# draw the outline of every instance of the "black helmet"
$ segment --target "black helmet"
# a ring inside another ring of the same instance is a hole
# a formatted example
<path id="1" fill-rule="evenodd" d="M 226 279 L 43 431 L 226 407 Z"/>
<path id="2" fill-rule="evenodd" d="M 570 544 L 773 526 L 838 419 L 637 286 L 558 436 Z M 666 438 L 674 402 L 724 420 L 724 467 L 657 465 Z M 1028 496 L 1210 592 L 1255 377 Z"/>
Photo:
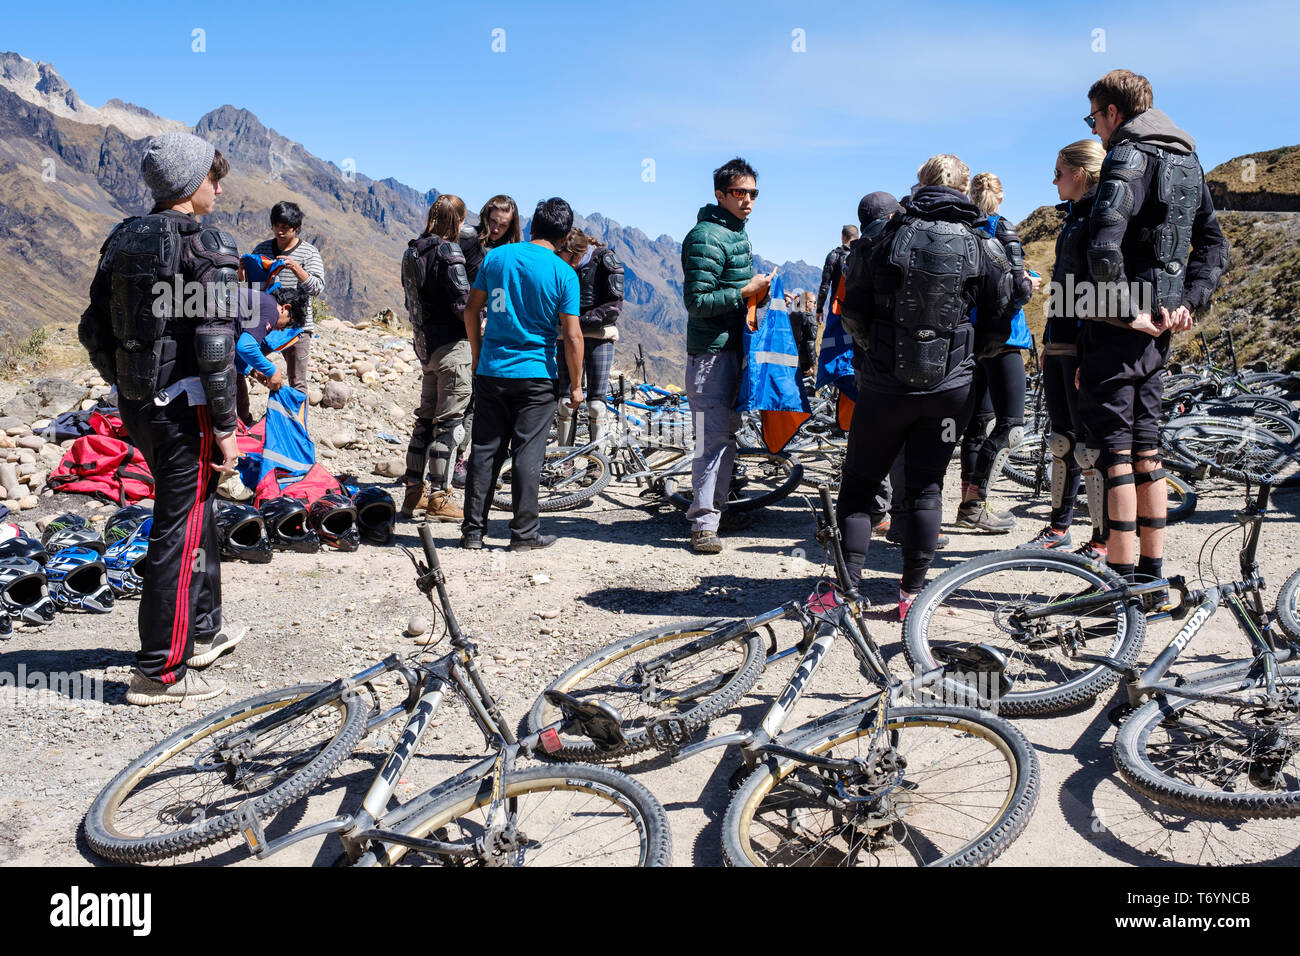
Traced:
<path id="1" fill-rule="evenodd" d="M 275 548 L 303 553 L 316 553 L 320 548 L 320 536 L 311 528 L 308 510 L 304 502 L 299 499 L 283 495 L 263 502 L 259 509 L 265 524 L 268 537 Z"/>
<path id="2" fill-rule="evenodd" d="M 48 558 L 48 554 L 44 546 L 36 539 L 25 535 L 21 535 L 0 542 L 0 560 L 11 558 L 20 558 L 32 560 L 44 566 Z"/>
<path id="3" fill-rule="evenodd" d="M 45 568 L 51 597 L 59 608 L 81 609 L 97 613 L 107 613 L 112 609 L 114 602 L 113 592 L 107 580 L 106 567 L 99 553 L 92 548 L 82 547 L 74 547 L 61 550 L 50 556 Z"/>
<path id="4" fill-rule="evenodd" d="M 47 581 L 44 569 L 34 561 L 21 558 L 0 559 L 0 605 L 14 618 L 31 625 L 45 625 L 53 621 L 56 611 L 55 604 L 48 594 Z"/>
<path id="5" fill-rule="evenodd" d="M 13 634 L 13 625 L 11 616 L 6 609 L 0 606 L 0 639 L 8 639 Z"/>
<path id="6" fill-rule="evenodd" d="M 107 546 L 101 536 L 90 527 L 86 519 L 79 515 L 69 513 L 58 516 L 50 521 L 42 533 L 41 541 L 50 555 L 65 549 L 75 547 L 87 547 L 95 550 L 102 555 Z"/>
<path id="7" fill-rule="evenodd" d="M 152 509 L 139 505 L 130 505 L 120 509 L 112 514 L 106 522 L 103 533 L 103 538 L 107 546 L 111 546 L 124 539 L 131 536 L 143 521 L 153 516 Z"/>
<path id="8" fill-rule="evenodd" d="M 395 536 L 394 527 L 396 515 L 396 508 L 394 500 L 388 492 L 375 485 L 368 485 L 359 489 L 352 499 L 353 506 L 356 510 L 358 528 L 361 540 L 369 543 L 381 545 L 392 545 Z"/>
<path id="9" fill-rule="evenodd" d="M 266 563 L 272 559 L 271 544 L 267 537 L 265 525 L 259 510 L 247 505 L 217 499 L 215 503 L 216 511 L 216 521 L 222 557 L 247 561 L 253 563 Z"/>
<path id="10" fill-rule="evenodd" d="M 360 537 L 356 524 L 356 511 L 348 497 L 338 493 L 330 493 L 323 496 L 312 505 L 309 512 L 311 524 L 325 544 L 338 550 L 349 552 L 358 550 Z"/>

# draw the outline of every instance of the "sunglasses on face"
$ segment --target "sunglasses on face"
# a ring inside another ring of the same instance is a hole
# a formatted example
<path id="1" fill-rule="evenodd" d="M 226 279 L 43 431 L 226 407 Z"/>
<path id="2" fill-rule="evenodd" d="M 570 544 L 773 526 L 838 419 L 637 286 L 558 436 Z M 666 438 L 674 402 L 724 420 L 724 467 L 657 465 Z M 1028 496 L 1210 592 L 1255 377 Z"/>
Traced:
<path id="1" fill-rule="evenodd" d="M 730 188 L 726 191 L 733 199 L 742 200 L 747 197 L 757 200 L 759 193 L 758 189 Z"/>
<path id="2" fill-rule="evenodd" d="M 1096 114 L 1105 110 L 1106 108 L 1105 107 L 1094 111 L 1084 118 L 1084 122 L 1090 129 L 1095 130 L 1096 124 Z"/>

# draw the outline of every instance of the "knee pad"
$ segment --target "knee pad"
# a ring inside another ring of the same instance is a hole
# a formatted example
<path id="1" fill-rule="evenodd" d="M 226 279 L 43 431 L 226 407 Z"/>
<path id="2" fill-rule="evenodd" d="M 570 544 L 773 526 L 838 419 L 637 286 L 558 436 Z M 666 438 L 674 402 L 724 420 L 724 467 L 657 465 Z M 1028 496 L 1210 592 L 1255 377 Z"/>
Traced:
<path id="1" fill-rule="evenodd" d="M 1022 423 L 1017 423 L 1012 426 L 1008 432 L 1006 447 L 1009 449 L 1014 449 L 1022 443 L 1024 436 L 1024 428 Z"/>
<path id="2" fill-rule="evenodd" d="M 1076 461 L 1084 471 L 1094 470 L 1100 462 L 1102 455 L 1102 450 L 1091 446 L 1074 444 L 1073 450 Z"/>
<path id="3" fill-rule="evenodd" d="M 1107 531 L 1107 522 L 1105 484 L 1098 466 L 1102 457 L 1102 449 L 1085 445 L 1081 446 L 1076 444 L 1074 450 L 1075 459 L 1082 469 L 1091 522 L 1095 528 L 1099 530 L 1103 541 Z"/>
<path id="4" fill-rule="evenodd" d="M 1107 450 L 1102 457 L 1101 466 L 1105 473 L 1105 486 L 1107 490 L 1117 487 L 1136 483 L 1132 470 L 1133 458 L 1132 453 L 1118 453 Z M 1131 471 L 1118 475 L 1111 475 L 1110 470 L 1117 467 L 1128 467 Z"/>
<path id="5" fill-rule="evenodd" d="M 1167 478 L 1167 473 L 1161 466 L 1162 460 L 1158 449 L 1143 448 L 1137 450 L 1136 463 L 1151 463 L 1157 466 L 1150 470 L 1140 472 L 1135 469 L 1134 480 L 1136 485 L 1142 485 Z"/>
<path id="6" fill-rule="evenodd" d="M 940 491 L 936 490 L 926 490 L 916 494 L 910 491 L 906 491 L 902 504 L 902 510 L 906 512 L 928 511 L 932 510 L 937 511 L 942 511 L 942 499 Z"/>
<path id="7" fill-rule="evenodd" d="M 1074 436 L 1068 433 L 1053 432 L 1048 435 L 1047 445 L 1049 453 L 1055 458 L 1064 459 L 1075 453 L 1076 445 Z M 1076 453 L 1075 457 L 1077 462 L 1078 458 Z"/>

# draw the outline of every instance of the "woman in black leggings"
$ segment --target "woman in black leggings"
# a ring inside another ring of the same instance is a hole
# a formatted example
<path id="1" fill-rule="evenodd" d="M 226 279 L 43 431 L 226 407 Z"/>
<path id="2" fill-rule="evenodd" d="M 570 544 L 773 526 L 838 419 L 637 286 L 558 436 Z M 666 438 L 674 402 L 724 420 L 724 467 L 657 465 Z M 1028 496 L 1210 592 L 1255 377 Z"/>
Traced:
<path id="1" fill-rule="evenodd" d="M 1071 546 L 1070 528 L 1082 470 L 1075 454 L 1083 434 L 1078 411 L 1078 389 L 1075 383 L 1078 366 L 1076 346 L 1079 323 L 1069 291 L 1087 282 L 1088 223 L 1105 150 L 1096 140 L 1080 140 L 1062 149 L 1055 160 L 1054 178 L 1065 219 L 1057 239 L 1042 366 L 1044 396 L 1051 428 L 1047 446 L 1053 457 L 1051 483 L 1052 507 L 1049 524 L 1021 547 L 1047 549 Z M 1105 542 L 1102 515 L 1093 515 L 1093 538 L 1078 551 L 1094 558 L 1105 556 Z M 1091 477 L 1100 489 L 1100 475 L 1094 471 Z"/>
<path id="2" fill-rule="evenodd" d="M 999 354 L 980 360 L 976 367 L 974 383 L 975 411 L 963 437 L 961 463 L 962 499 L 955 521 L 957 526 L 1004 534 L 1015 526 L 1011 515 L 994 512 L 986 499 L 991 478 L 1000 472 L 1006 453 L 1020 442 L 1023 432 L 1026 381 L 1022 351 L 1032 343 L 1022 308 L 1016 313 L 1003 350 Z M 998 177 L 988 172 L 973 176 L 970 192 L 973 201 L 987 217 L 983 225 L 983 233 L 1002 242 L 1015 273 L 1017 302 L 1023 305 L 1038 285 L 1037 277 L 1026 274 L 1023 269 L 1023 252 L 1018 235 L 997 212 L 1004 195 Z M 990 421 L 994 422 L 993 430 L 986 435 Z"/>

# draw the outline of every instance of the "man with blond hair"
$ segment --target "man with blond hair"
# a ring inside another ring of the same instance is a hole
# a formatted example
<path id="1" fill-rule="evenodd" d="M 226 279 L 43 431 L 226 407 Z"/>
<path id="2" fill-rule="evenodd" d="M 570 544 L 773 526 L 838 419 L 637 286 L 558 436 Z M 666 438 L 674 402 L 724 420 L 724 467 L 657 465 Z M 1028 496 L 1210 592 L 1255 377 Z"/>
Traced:
<path id="1" fill-rule="evenodd" d="M 1146 78 L 1127 70 L 1113 70 L 1088 89 L 1090 111 L 1085 121 L 1108 149 L 1089 223 L 1088 265 L 1096 287 L 1097 321 L 1085 323 L 1079 337 L 1080 375 L 1079 411 L 1087 437 L 1087 458 L 1103 469 L 1107 494 L 1108 564 L 1123 577 L 1161 578 L 1167 498 L 1159 454 L 1159 430 L 1163 377 L 1172 331 L 1192 328 L 1194 312 L 1206 306 L 1228 265 L 1228 246 L 1219 225 L 1193 139 L 1153 105 L 1153 93 Z"/>

